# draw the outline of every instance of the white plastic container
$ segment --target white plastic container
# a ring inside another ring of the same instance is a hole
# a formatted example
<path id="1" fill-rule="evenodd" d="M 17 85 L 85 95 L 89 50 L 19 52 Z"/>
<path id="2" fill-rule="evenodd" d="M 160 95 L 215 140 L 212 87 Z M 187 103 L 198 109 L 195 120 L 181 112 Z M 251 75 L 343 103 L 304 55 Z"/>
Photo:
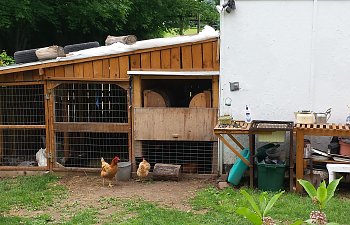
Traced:
<path id="1" fill-rule="evenodd" d="M 247 104 L 246 106 L 245 113 L 245 122 L 247 123 L 251 123 L 252 121 L 251 113 L 249 108 Z"/>

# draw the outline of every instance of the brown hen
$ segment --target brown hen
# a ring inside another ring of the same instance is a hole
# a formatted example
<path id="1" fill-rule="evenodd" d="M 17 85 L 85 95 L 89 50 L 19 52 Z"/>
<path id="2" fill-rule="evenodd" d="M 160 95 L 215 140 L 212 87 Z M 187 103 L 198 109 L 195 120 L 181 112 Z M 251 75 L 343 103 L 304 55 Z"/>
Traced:
<path id="1" fill-rule="evenodd" d="M 148 174 L 150 169 L 150 165 L 143 157 L 143 160 L 139 165 L 137 172 L 137 176 L 139 177 L 141 181 L 146 177 L 147 177 Z"/>
<path id="2" fill-rule="evenodd" d="M 113 186 L 111 183 L 113 179 L 116 175 L 118 171 L 118 161 L 120 160 L 118 156 L 115 156 L 109 165 L 101 156 L 101 164 L 102 169 L 101 172 L 101 176 L 103 179 L 103 187 L 104 185 L 104 178 L 109 179 L 109 185 L 107 186 L 111 187 Z"/>

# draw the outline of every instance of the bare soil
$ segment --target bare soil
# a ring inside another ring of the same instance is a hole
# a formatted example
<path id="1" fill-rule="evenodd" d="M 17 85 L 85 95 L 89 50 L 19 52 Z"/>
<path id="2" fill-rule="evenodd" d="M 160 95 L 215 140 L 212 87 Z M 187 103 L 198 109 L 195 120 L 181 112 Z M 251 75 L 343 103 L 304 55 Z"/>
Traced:
<path id="1" fill-rule="evenodd" d="M 36 215 L 47 214 L 52 216 L 55 222 L 65 220 L 69 218 L 80 209 L 91 207 L 101 209 L 100 213 L 101 221 L 105 221 L 111 214 L 119 210 L 116 206 L 105 208 L 100 200 L 104 198 L 139 199 L 143 199 L 147 201 L 152 202 L 164 207 L 169 207 L 184 211 L 190 211 L 191 207 L 187 200 L 194 197 L 197 191 L 210 185 L 216 182 L 210 179 L 195 179 L 185 178 L 180 181 L 152 181 L 138 182 L 134 180 L 126 181 L 113 181 L 113 187 L 108 187 L 108 182 L 105 182 L 105 186 L 102 185 L 102 178 L 98 176 L 90 176 L 82 175 L 80 176 L 65 176 L 60 179 L 59 184 L 68 188 L 68 197 L 59 201 L 51 207 L 33 212 L 20 209 L 14 209 L 9 212 L 10 215 L 26 216 L 31 217 Z"/>

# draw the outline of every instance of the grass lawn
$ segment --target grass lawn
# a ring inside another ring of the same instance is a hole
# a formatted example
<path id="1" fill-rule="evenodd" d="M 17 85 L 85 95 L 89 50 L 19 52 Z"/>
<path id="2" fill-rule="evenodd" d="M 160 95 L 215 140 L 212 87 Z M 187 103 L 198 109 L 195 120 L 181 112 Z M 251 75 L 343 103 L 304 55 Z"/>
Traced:
<path id="1" fill-rule="evenodd" d="M 57 184 L 58 178 L 53 175 L 44 175 L 46 176 L 23 177 L 0 180 L 0 224 L 64 224 L 68 225 L 72 224 L 177 224 L 231 224 L 240 225 L 251 224 L 246 220 L 234 212 L 238 206 L 248 206 L 248 202 L 242 197 L 238 189 L 228 188 L 219 192 L 215 187 L 208 187 L 199 191 L 193 199 L 188 199 L 193 209 L 186 211 L 182 211 L 171 208 L 162 207 L 154 203 L 148 202 L 142 199 L 135 199 L 105 198 L 99 199 L 99 204 L 95 204 L 95 207 L 88 207 L 84 208 L 74 207 L 67 209 L 62 208 L 61 212 L 66 213 L 64 218 L 58 222 L 54 220 L 51 212 L 43 209 L 60 207 L 60 201 L 69 198 L 69 194 L 66 188 Z M 285 193 L 280 198 L 270 212 L 270 216 L 280 222 L 280 224 L 288 224 L 299 219 L 307 219 L 310 211 L 314 209 L 310 199 L 306 196 L 302 196 L 292 193 Z M 325 211 L 328 217 L 329 221 L 344 224 L 350 224 L 349 214 L 350 210 L 350 199 L 339 196 L 334 197 L 329 203 Z M 255 190 L 245 189 L 256 198 L 260 192 Z M 26 215 L 16 215 L 12 212 L 21 211 L 22 210 L 31 212 Z M 107 211 L 108 215 L 101 216 L 101 211 Z M 113 207 L 113 211 L 107 209 Z"/>

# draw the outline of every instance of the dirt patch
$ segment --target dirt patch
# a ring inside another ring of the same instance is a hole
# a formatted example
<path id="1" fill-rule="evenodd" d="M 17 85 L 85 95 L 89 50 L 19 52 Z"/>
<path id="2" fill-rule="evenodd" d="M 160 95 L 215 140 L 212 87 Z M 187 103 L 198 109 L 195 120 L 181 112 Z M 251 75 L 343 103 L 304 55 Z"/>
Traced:
<path id="1" fill-rule="evenodd" d="M 67 187 L 69 191 L 69 202 L 75 202 L 88 203 L 94 201 L 98 201 L 99 199 L 108 197 L 115 198 L 124 198 L 128 199 L 133 198 L 141 198 L 151 202 L 155 202 L 161 205 L 168 206 L 182 210 L 188 210 L 190 207 L 186 200 L 195 196 L 196 191 L 213 183 L 211 180 L 195 179 L 185 179 L 178 182 L 172 181 L 163 181 L 139 182 L 132 180 L 124 182 L 115 182 L 113 187 L 102 186 L 102 178 L 95 176 L 76 176 L 74 177 L 63 177 L 59 183 Z"/>
<path id="2" fill-rule="evenodd" d="M 191 207 L 188 202 L 190 198 L 194 197 L 197 191 L 210 185 L 216 183 L 212 180 L 208 179 L 191 179 L 187 178 L 178 182 L 174 181 L 161 181 L 139 182 L 133 180 L 122 182 L 114 182 L 112 187 L 102 186 L 102 179 L 98 176 L 64 176 L 59 180 L 59 184 L 68 188 L 68 197 L 55 203 L 53 207 L 33 212 L 20 209 L 13 209 L 8 214 L 15 216 L 21 216 L 30 217 L 43 214 L 51 215 L 55 221 L 65 220 L 71 217 L 73 213 L 85 208 L 92 207 L 100 209 L 100 216 L 106 218 L 113 212 L 118 211 L 118 206 L 103 208 L 103 204 L 100 200 L 104 198 L 141 199 L 152 202 L 164 207 L 169 207 L 184 211 L 190 211 Z"/>

